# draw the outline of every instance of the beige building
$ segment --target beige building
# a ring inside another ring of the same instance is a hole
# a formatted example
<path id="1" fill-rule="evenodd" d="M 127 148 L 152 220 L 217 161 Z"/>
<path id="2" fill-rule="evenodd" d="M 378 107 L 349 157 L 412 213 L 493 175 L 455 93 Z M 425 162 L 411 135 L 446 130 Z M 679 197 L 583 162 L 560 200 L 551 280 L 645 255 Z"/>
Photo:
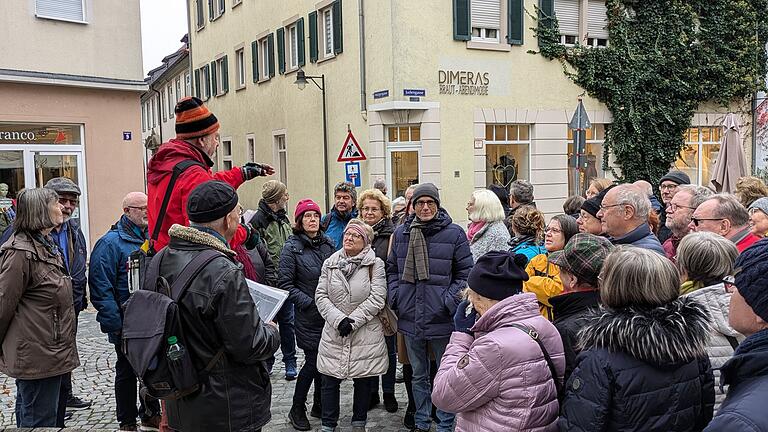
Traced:
<path id="1" fill-rule="evenodd" d="M 531 28 L 536 23 L 526 12 L 533 12 L 539 0 L 452 0 L 403 1 L 345 0 L 260 2 L 248 0 L 189 0 L 190 38 L 194 88 L 222 121 L 222 144 L 216 159 L 220 169 L 252 160 L 272 162 L 278 169 L 278 177 L 288 184 L 293 203 L 304 197 L 324 199 L 324 164 L 328 168 L 330 186 L 346 176 L 344 164 L 335 161 L 350 129 L 368 159 L 361 163 L 362 187 L 367 188 L 378 178 L 386 178 L 391 196 L 402 194 L 409 184 L 432 181 L 440 188 L 443 204 L 458 222 L 466 219 L 465 205 L 472 191 L 494 182 L 505 184 L 520 178 L 534 183 L 538 207 L 549 216 L 561 212 L 565 197 L 583 192 L 590 178 L 607 175 L 601 167 L 605 129 L 611 122 L 611 113 L 595 99 L 583 99 L 593 126 L 588 132 L 587 167 L 582 172 L 569 166 L 574 154 L 568 124 L 583 91 L 564 75 L 561 64 L 527 52 L 538 48 Z M 562 43 L 571 44 L 579 40 L 598 49 L 608 44 L 603 0 L 554 0 L 562 31 Z M 722 113 L 714 109 L 701 111 L 693 119 L 682 163 L 694 181 L 705 184 L 716 155 Z M 323 149 L 323 93 L 310 81 L 302 92 L 295 83 L 300 68 L 309 76 L 323 76 L 327 109 L 328 149 Z M 240 193 L 247 206 L 256 206 L 260 185 L 245 184 Z"/>
<path id="2" fill-rule="evenodd" d="M 120 203 L 127 191 L 143 190 L 139 98 L 146 87 L 142 79 L 141 41 L 139 5 L 137 1 L 101 0 L 5 0 L 0 17 L 0 101 L 0 182 L 9 185 L 9 199 L 23 187 L 40 187 L 52 177 L 65 176 L 77 182 L 83 192 L 78 210 L 86 236 L 92 245 L 121 214 Z"/>

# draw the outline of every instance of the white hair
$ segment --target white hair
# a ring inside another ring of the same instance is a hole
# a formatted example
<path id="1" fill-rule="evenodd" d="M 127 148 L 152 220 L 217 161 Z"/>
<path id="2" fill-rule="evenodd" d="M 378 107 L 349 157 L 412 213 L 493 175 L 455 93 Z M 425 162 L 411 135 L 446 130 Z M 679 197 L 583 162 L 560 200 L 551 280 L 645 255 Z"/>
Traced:
<path id="1" fill-rule="evenodd" d="M 475 201 L 474 205 L 474 209 L 469 215 L 469 219 L 473 221 L 495 222 L 504 220 L 505 216 L 504 210 L 497 196 L 492 191 L 485 189 L 480 189 L 473 192 L 472 195 Z"/>
<path id="2" fill-rule="evenodd" d="M 625 184 L 616 187 L 615 189 L 617 194 L 617 204 L 624 204 L 632 206 L 635 212 L 635 218 L 643 221 L 647 220 L 651 207 L 650 201 L 647 195 L 635 185 L 629 184 Z"/>

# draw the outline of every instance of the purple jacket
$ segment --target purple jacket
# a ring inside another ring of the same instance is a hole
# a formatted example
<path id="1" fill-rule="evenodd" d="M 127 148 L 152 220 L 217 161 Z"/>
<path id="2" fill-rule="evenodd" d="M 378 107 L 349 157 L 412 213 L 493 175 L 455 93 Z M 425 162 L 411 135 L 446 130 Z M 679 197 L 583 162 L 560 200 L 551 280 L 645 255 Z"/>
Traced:
<path id="1" fill-rule="evenodd" d="M 538 345 L 528 334 L 509 325 L 513 323 L 535 329 L 555 364 L 558 380 L 562 381 L 565 365 L 562 341 L 554 325 L 541 316 L 535 294 L 526 293 L 512 296 L 495 305 L 482 316 L 473 327 L 476 338 L 464 333 L 454 332 L 443 357 L 433 387 L 432 402 L 443 411 L 457 413 L 456 432 L 495 431 L 556 431 L 559 408 L 556 389 L 550 370 Z"/>

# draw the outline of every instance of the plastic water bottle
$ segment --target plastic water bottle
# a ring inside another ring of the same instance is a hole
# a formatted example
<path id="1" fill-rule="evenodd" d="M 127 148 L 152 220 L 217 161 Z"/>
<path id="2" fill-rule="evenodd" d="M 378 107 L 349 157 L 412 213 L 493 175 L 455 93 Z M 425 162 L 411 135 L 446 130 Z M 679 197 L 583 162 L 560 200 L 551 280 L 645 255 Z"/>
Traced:
<path id="1" fill-rule="evenodd" d="M 167 357 L 170 362 L 175 362 L 183 358 L 185 354 L 185 350 L 183 346 L 177 342 L 177 336 L 170 336 L 167 340 L 169 347 L 167 353 Z"/>

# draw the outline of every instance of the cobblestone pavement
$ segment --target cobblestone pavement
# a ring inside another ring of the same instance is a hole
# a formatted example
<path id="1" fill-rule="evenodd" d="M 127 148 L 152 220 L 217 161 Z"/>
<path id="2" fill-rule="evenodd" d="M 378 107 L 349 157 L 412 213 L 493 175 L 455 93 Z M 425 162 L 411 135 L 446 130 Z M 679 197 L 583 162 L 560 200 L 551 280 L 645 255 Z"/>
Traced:
<path id="1" fill-rule="evenodd" d="M 106 336 L 101 333 L 95 319 L 95 313 L 91 308 L 79 314 L 78 344 L 81 366 L 73 372 L 73 389 L 76 396 L 93 401 L 93 406 L 86 410 L 76 411 L 72 419 L 67 422 L 67 431 L 113 431 L 117 429 L 113 388 L 116 355 L 112 345 L 108 343 Z M 273 389 L 272 400 L 272 421 L 264 428 L 264 432 L 287 432 L 295 430 L 288 424 L 287 416 L 291 403 L 295 381 L 285 382 L 283 365 L 278 358 L 272 380 Z M 398 383 L 396 388 L 400 409 L 397 413 L 387 413 L 381 405 L 368 413 L 368 430 L 385 432 L 406 431 L 402 426 L 402 418 L 407 400 L 404 385 Z M 0 373 L 0 430 L 11 430 L 15 427 L 14 408 L 16 391 L 14 380 Z M 351 430 L 352 384 L 351 379 L 342 383 L 341 396 L 341 417 L 337 431 L 344 432 Z M 310 417 L 313 428 L 320 430 L 320 420 Z"/>

